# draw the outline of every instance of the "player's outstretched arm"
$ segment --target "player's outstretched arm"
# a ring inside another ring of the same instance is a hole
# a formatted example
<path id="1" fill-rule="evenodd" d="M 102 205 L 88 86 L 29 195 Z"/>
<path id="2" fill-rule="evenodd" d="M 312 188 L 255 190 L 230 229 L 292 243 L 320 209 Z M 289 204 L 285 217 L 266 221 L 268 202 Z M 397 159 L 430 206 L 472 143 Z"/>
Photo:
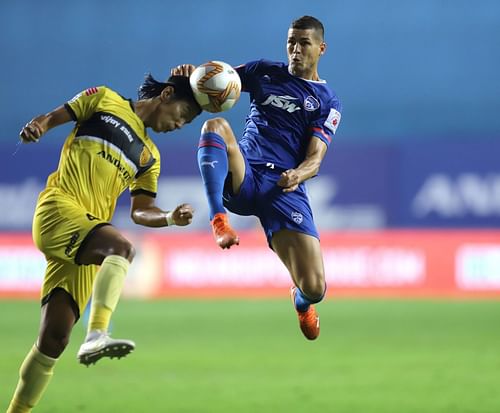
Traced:
<path id="1" fill-rule="evenodd" d="M 283 192 L 290 192 L 294 191 L 298 188 L 299 184 L 312 177 L 316 176 L 319 171 L 320 166 L 327 150 L 327 145 L 319 139 L 313 136 L 307 150 L 305 159 L 297 168 L 288 170 L 282 173 L 277 183 L 281 187 L 283 188 Z"/>
<path id="2" fill-rule="evenodd" d="M 131 218 L 136 224 L 151 227 L 161 227 L 174 225 L 181 226 L 189 225 L 192 221 L 194 211 L 191 205 L 187 204 L 182 204 L 178 206 L 172 211 L 165 211 L 156 206 L 154 197 L 142 194 L 132 196 L 131 203 Z"/>
<path id="3" fill-rule="evenodd" d="M 40 115 L 34 118 L 24 126 L 20 133 L 20 138 L 23 143 L 38 142 L 41 136 L 51 129 L 65 123 L 72 121 L 71 115 L 64 106 L 60 106 L 49 113 L 42 115 Z"/>

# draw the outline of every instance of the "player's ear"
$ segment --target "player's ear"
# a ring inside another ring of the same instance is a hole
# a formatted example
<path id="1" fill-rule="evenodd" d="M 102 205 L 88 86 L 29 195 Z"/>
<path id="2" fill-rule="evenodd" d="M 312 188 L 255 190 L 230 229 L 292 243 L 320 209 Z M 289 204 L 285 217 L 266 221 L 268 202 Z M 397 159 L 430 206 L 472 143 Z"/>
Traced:
<path id="1" fill-rule="evenodd" d="M 326 49 L 327 47 L 325 42 L 322 42 L 320 45 L 320 55 L 323 55 L 326 51 Z"/>
<path id="2" fill-rule="evenodd" d="M 160 95 L 160 99 L 164 102 L 168 101 L 174 94 L 174 89 L 172 86 L 168 85 L 162 90 L 162 91 Z"/>

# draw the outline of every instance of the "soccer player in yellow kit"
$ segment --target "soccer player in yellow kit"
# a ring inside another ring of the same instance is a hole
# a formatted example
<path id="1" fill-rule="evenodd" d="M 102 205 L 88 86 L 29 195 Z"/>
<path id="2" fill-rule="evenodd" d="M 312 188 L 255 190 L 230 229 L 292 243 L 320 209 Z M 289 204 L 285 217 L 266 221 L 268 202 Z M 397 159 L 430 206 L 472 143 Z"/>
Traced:
<path id="1" fill-rule="evenodd" d="M 191 223 L 194 211 L 189 204 L 181 204 L 171 211 L 164 211 L 155 205 L 158 178 L 160 173 L 160 153 L 145 130 L 149 127 L 158 132 L 167 132 L 180 128 L 200 114 L 201 109 L 195 100 L 187 76 L 171 76 L 166 83 L 158 82 L 150 74 L 139 89 L 139 100 L 135 102 L 126 99 L 107 87 L 94 87 L 81 92 L 65 104 L 46 114 L 34 118 L 21 130 L 20 137 L 23 142 L 36 142 L 49 130 L 59 125 L 72 121 L 77 123 L 63 145 L 58 169 L 48 177 L 46 188 L 40 194 L 33 219 L 33 238 L 36 245 L 46 256 L 47 266 L 41 294 L 41 320 L 38 338 L 22 364 L 17 387 L 7 413 L 30 412 L 40 399 L 52 376 L 54 366 L 67 345 L 73 327 L 92 295 L 92 301 L 87 336 L 78 353 L 79 362 L 88 366 L 103 357 L 123 357 L 135 348 L 133 341 L 112 339 L 107 332 L 111 316 L 116 307 L 128 268 L 135 255 L 133 245 L 110 223 L 118 196 L 128 187 L 131 195 L 131 218 L 136 224 L 152 227 L 175 225 L 185 226 Z"/>

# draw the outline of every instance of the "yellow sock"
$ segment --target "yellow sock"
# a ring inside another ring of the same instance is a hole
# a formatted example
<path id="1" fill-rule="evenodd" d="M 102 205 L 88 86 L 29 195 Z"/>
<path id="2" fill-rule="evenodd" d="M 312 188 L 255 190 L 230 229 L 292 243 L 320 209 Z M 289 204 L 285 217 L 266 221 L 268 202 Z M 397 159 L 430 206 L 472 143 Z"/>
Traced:
<path id="1" fill-rule="evenodd" d="M 93 290 L 91 309 L 89 318 L 88 331 L 98 330 L 107 331 L 112 314 L 115 309 L 120 297 L 125 277 L 128 271 L 129 265 L 129 261 L 122 256 L 112 255 L 105 258 L 98 272 L 94 283 Z"/>
<path id="2" fill-rule="evenodd" d="M 99 330 L 103 331 L 107 331 L 111 319 L 112 311 L 108 308 L 100 305 L 96 305 L 92 304 L 89 317 L 88 331 Z"/>
<path id="3" fill-rule="evenodd" d="M 30 412 L 40 399 L 49 383 L 52 377 L 54 366 L 58 359 L 52 358 L 41 353 L 35 344 L 26 357 L 22 364 L 19 372 L 20 378 L 12 400 L 7 410 L 7 413 L 26 413 Z"/>

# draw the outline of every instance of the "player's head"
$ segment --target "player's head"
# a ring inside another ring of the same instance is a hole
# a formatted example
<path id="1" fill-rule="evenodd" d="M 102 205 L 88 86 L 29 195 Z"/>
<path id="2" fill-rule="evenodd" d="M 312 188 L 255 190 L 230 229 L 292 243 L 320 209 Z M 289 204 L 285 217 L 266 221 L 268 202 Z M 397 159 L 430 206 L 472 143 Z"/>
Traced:
<path id="1" fill-rule="evenodd" d="M 170 76 L 166 82 L 160 82 L 154 79 L 151 74 L 148 74 L 138 91 L 139 100 L 150 100 L 151 104 L 152 110 L 147 119 L 147 125 L 157 132 L 166 132 L 181 128 L 185 124 L 190 122 L 201 113 L 202 109 L 195 100 L 193 92 L 189 83 L 189 78 L 185 76 Z"/>
<path id="2" fill-rule="evenodd" d="M 294 75 L 308 79 L 311 79 L 317 76 L 317 66 L 321 55 L 323 55 L 326 49 L 326 45 L 324 41 L 324 26 L 319 20 L 311 16 L 302 16 L 292 22 L 288 31 L 287 46 L 287 52 L 290 72 Z"/>

